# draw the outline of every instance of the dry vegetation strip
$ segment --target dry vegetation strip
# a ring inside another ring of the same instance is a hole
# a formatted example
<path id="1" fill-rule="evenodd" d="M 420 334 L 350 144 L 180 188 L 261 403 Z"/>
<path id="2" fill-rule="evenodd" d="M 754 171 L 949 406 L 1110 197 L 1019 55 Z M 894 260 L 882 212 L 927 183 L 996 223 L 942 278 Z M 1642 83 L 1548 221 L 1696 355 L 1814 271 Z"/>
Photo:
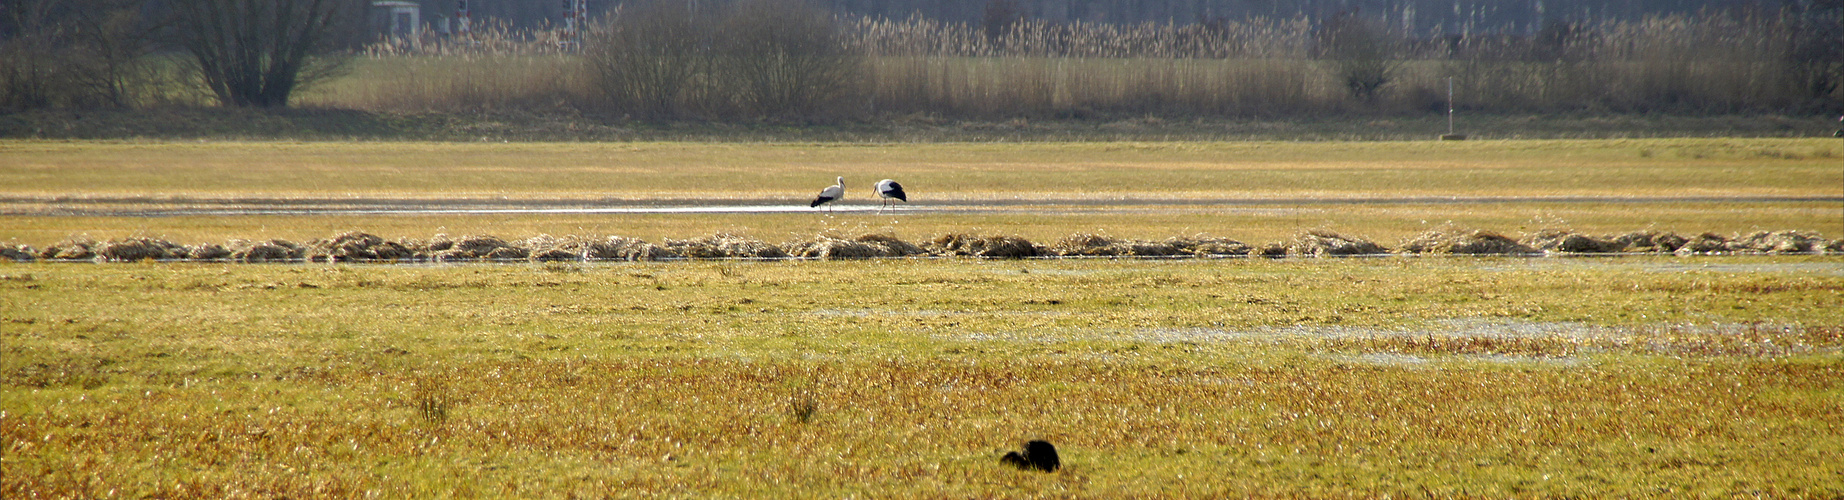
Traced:
<path id="1" fill-rule="evenodd" d="M 1122 262 L 923 261 L 447 266 L 0 265 L 0 378 L 5 495 L 225 497 L 364 495 L 402 496 L 805 495 L 1096 496 L 1667 495 L 1827 497 L 1841 495 L 1839 393 L 1844 390 L 1844 264 L 1835 257 L 1739 257 L 1707 262 L 1676 259 Z M 998 464 L 999 453 L 1033 436 L 1062 445 L 1067 469 L 1054 475 L 1023 473 Z"/>

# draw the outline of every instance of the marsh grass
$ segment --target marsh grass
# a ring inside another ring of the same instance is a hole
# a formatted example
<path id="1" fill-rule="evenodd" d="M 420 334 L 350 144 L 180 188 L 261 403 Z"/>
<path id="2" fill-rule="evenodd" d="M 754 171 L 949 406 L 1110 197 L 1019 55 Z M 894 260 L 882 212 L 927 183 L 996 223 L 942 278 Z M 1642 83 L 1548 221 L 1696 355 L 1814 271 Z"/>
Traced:
<path id="1" fill-rule="evenodd" d="M 1677 259 L 1122 262 L 1118 261 L 920 261 L 583 265 L 581 272 L 556 273 L 546 265 L 352 266 L 147 264 L 124 266 L 5 264 L 4 273 L 34 280 L 0 280 L 0 408 L 8 451 L 0 487 L 7 497 L 136 495 L 180 498 L 351 495 L 475 497 L 659 494 L 711 495 L 946 494 L 967 496 L 1486 495 L 1762 494 L 1824 497 L 1844 491 L 1837 463 L 1824 457 L 1841 444 L 1829 417 L 1836 412 L 1844 284 L 1836 257 L 1745 257 L 1708 267 Z M 1033 436 L 1057 442 L 1066 469 L 1053 475 L 1023 475 L 997 462 L 1003 451 Z"/>
<path id="2" fill-rule="evenodd" d="M 306 89 L 296 100 L 299 106 L 402 112 L 427 112 L 431 111 L 474 112 L 498 110 L 553 110 L 580 107 L 594 100 L 581 61 L 561 55 L 512 55 L 465 54 L 438 56 L 369 56 L 354 64 L 351 75 Z"/>
<path id="3" fill-rule="evenodd" d="M 1772 110 L 1833 111 L 1841 93 L 1837 64 L 1799 52 L 1801 44 L 1824 43 L 1825 20 L 1802 20 L 1789 13 L 1710 11 L 1639 19 L 1551 23 L 1533 37 L 1474 32 L 1460 35 L 1389 32 L 1348 48 L 1365 48 L 1363 63 L 1397 69 L 1364 92 L 1353 92 L 1338 60 L 1320 43 L 1324 25 L 1366 21 L 1361 17 L 1224 20 L 1196 25 L 1025 21 L 994 37 L 972 24 L 943 23 L 918 16 L 905 19 L 839 18 L 840 49 L 867 54 L 868 75 L 846 93 L 872 97 L 852 113 L 864 118 L 921 115 L 925 119 L 1182 119 L 1194 117 L 1404 116 L 1433 115 L 1446 109 L 1446 78 L 1455 78 L 1455 105 L 1468 112 L 1725 113 Z M 589 67 L 551 52 L 553 32 L 512 33 L 502 30 L 478 37 L 473 45 L 429 42 L 424 50 L 373 50 L 354 75 L 302 100 L 313 105 L 392 111 L 511 109 L 536 103 L 610 115 L 657 116 L 651 104 L 612 105 L 586 78 Z M 706 96 L 684 104 L 691 107 L 722 107 L 724 101 Z M 659 65 L 684 68 L 691 63 L 666 57 Z M 837 119 L 838 109 L 805 117 Z"/>
<path id="4" fill-rule="evenodd" d="M 409 404 L 423 421 L 439 426 L 445 424 L 449 421 L 450 413 L 455 404 L 454 397 L 447 384 L 447 378 L 439 376 L 424 376 L 418 378 L 414 381 Z"/>

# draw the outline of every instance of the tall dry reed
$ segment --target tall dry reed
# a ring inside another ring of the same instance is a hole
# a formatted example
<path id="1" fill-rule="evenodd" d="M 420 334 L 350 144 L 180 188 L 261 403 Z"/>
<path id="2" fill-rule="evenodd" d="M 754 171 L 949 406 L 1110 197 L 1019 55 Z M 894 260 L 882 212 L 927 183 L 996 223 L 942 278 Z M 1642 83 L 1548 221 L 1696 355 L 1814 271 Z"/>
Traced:
<path id="1" fill-rule="evenodd" d="M 928 113 L 950 118 L 1137 116 L 1278 116 L 1352 111 L 1410 114 L 1438 112 L 1446 107 L 1448 78 L 1453 78 L 1455 104 L 1464 109 L 1498 112 L 1645 112 L 1844 111 L 1844 61 L 1797 56 L 1811 21 L 1785 13 L 1736 14 L 1709 12 L 1621 21 L 1552 23 L 1533 35 L 1469 32 L 1463 35 L 1403 35 L 1385 56 L 1392 72 L 1364 98 L 1326 57 L 1320 22 L 1307 18 L 1265 19 L 1190 25 L 1019 22 L 1001 36 L 990 36 L 981 26 L 915 17 L 902 20 L 860 18 L 840 20 L 840 45 L 869 57 L 861 84 L 870 104 L 860 107 L 867 115 Z M 487 31 L 472 42 L 437 41 L 375 49 L 368 68 L 316 95 L 316 103 L 370 109 L 464 109 L 556 103 L 601 102 L 577 55 L 558 54 L 552 33 Z"/>

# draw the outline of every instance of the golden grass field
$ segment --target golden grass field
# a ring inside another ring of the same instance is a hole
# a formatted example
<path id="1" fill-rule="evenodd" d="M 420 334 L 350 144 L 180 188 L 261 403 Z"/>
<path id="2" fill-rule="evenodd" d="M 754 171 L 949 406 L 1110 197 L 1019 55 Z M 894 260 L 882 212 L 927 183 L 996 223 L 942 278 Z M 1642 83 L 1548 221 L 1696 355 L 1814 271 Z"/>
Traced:
<path id="1" fill-rule="evenodd" d="M 0 498 L 537 497 L 1841 497 L 1844 483 L 1844 259 L 1834 255 L 1692 257 L 1200 259 L 1187 261 L 904 259 L 849 261 L 456 264 L 0 263 Z M 788 145 L 784 144 L 0 143 L 0 239 L 40 245 L 78 234 L 102 240 L 141 234 L 185 242 L 248 238 L 318 238 L 357 228 L 390 237 L 479 232 L 513 238 L 542 233 L 686 238 L 733 230 L 772 240 L 824 232 L 890 232 L 909 239 L 945 232 L 1003 233 L 1048 240 L 1082 230 L 1150 238 L 1202 232 L 1254 241 L 1323 226 L 1388 242 L 1443 223 L 1512 233 L 1552 226 L 1596 233 L 1651 228 L 1683 232 L 1800 229 L 1844 237 L 1844 207 L 1834 201 L 1672 201 L 1669 197 L 1840 197 L 1844 181 L 1835 140 L 1654 140 L 1418 143 Z M 65 217 L 55 207 L 170 206 L 222 198 L 537 199 L 805 199 L 836 174 L 859 180 L 861 203 L 875 178 L 902 178 L 918 199 L 1001 200 L 1028 186 L 1045 200 L 1161 197 L 1307 199 L 1277 206 L 1226 203 L 1155 210 L 1132 204 L 1025 213 L 792 214 Z M 1637 197 L 1651 202 L 1352 205 L 1339 198 L 1522 195 Z M 1033 437 L 1056 442 L 1066 468 L 1049 475 L 1006 468 L 997 458 Z"/>
<path id="2" fill-rule="evenodd" d="M 316 497 L 884 496 L 1065 497 L 1176 496 L 1713 496 L 1832 497 L 1844 493 L 1839 411 L 1844 411 L 1844 263 L 1835 257 L 1648 258 L 1604 259 L 1327 259 L 1287 261 L 909 261 L 401 266 L 164 264 L 12 264 L 2 267 L 5 497 Z M 1055 441 L 1068 467 L 1051 475 L 1000 467 L 997 457 L 1030 437 Z"/>

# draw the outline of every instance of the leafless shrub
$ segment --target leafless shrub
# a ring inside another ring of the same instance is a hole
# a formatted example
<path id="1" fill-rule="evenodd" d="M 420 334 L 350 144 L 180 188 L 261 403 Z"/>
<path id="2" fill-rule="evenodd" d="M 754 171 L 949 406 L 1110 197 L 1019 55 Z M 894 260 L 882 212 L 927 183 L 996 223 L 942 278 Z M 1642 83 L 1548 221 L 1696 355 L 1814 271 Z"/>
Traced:
<path id="1" fill-rule="evenodd" d="M 1364 17 L 1351 10 L 1333 16 L 1325 21 L 1315 35 L 1316 52 L 1319 59 L 1327 63 L 1335 79 L 1339 81 L 1353 98 L 1365 103 L 1374 103 L 1382 89 L 1396 80 L 1404 61 L 1401 55 L 1404 44 L 1403 36 L 1393 32 L 1379 19 Z"/>
<path id="2" fill-rule="evenodd" d="M 716 65 L 710 75 L 723 83 L 724 91 L 735 99 L 739 111 L 751 116 L 774 118 L 808 118 L 837 113 L 849 107 L 861 91 L 856 84 L 863 80 L 865 64 L 861 53 L 845 44 L 832 14 L 805 0 L 741 0 L 732 6 L 717 33 L 714 43 Z"/>
<path id="3" fill-rule="evenodd" d="M 698 80 L 709 73 L 711 65 L 710 42 L 712 27 L 710 22 L 701 20 L 711 17 L 711 12 L 701 12 L 694 3 L 683 0 L 649 0 L 630 3 L 590 33 L 584 56 L 596 76 L 598 88 L 614 107 L 645 117 L 668 118 L 681 116 L 688 99 L 698 99 L 702 92 L 699 86 L 709 82 Z"/>
<path id="4" fill-rule="evenodd" d="M 164 82 L 151 57 L 160 25 L 143 18 L 141 1 L 129 0 L 20 0 L 0 9 L 0 23 L 14 30 L 0 41 L 0 110 L 16 111 L 44 107 L 128 107 L 156 101 L 156 88 Z"/>
<path id="5" fill-rule="evenodd" d="M 200 79 L 224 106 L 286 107 L 296 89 L 336 75 L 351 53 L 342 50 L 358 41 L 361 3 L 337 0 L 175 0 L 167 3 L 173 12 L 177 42 L 191 56 Z"/>
<path id="6" fill-rule="evenodd" d="M 650 118 L 672 118 L 695 114 L 733 118 L 809 119 L 856 111 L 866 66 L 860 50 L 846 44 L 832 13 L 804 0 L 742 0 L 720 11 L 698 7 L 699 3 L 682 0 L 653 0 L 627 6 L 594 32 L 586 56 L 608 103 L 618 110 Z"/>

